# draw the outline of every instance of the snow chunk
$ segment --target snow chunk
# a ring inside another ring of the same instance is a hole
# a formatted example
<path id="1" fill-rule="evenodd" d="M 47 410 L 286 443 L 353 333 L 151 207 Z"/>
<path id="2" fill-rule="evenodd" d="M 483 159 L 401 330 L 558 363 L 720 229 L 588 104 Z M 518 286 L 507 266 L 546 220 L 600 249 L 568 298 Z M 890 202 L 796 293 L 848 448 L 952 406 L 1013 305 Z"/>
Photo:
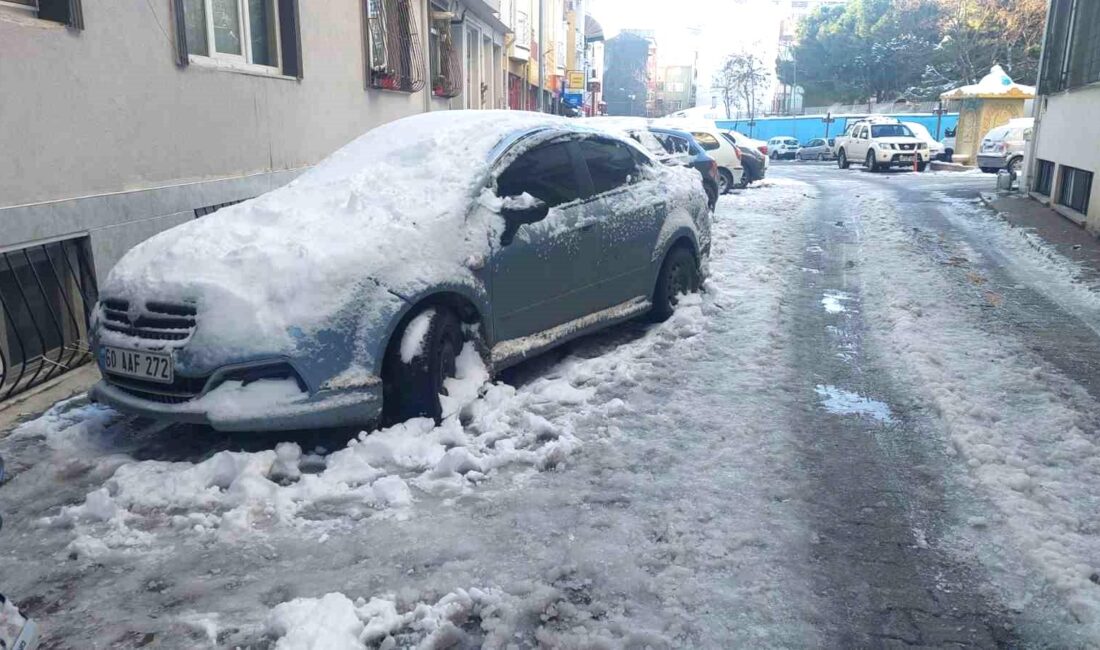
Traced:
<path id="1" fill-rule="evenodd" d="M 400 348 L 401 361 L 407 365 L 424 354 L 424 345 L 432 320 L 436 313 L 434 307 L 425 310 L 412 319 L 406 328 L 401 341 Z"/>
<path id="2" fill-rule="evenodd" d="M 269 615 L 267 625 L 269 632 L 278 637 L 274 650 L 361 650 L 364 646 L 358 639 L 364 627 L 358 616 L 354 603 L 341 593 L 329 593 L 319 599 L 301 598 L 277 605 Z"/>

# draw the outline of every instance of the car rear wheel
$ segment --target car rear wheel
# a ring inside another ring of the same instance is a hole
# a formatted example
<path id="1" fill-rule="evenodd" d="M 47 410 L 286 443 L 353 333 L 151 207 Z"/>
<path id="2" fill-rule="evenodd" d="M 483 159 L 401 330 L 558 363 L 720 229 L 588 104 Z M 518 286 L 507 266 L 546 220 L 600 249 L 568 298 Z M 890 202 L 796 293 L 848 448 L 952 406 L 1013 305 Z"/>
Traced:
<path id="1" fill-rule="evenodd" d="M 867 156 L 865 162 L 865 166 L 869 171 L 874 172 L 878 172 L 879 168 L 876 157 L 873 151 L 868 151 Z"/>
<path id="2" fill-rule="evenodd" d="M 734 186 L 733 177 L 731 172 L 723 167 L 718 170 L 719 179 L 718 177 L 718 191 L 720 195 L 726 194 L 732 190 Z"/>
<path id="3" fill-rule="evenodd" d="M 1008 171 L 1018 176 L 1021 170 L 1022 164 L 1022 157 L 1014 157 L 1009 163 L 1007 167 Z"/>
<path id="4" fill-rule="evenodd" d="M 653 322 L 662 322 L 671 317 L 682 295 L 694 293 L 699 290 L 699 275 L 698 264 L 695 257 L 687 247 L 682 245 L 674 247 L 667 255 L 660 270 L 654 294 L 653 305 L 649 317 Z"/>
<path id="5" fill-rule="evenodd" d="M 827 155 L 823 153 L 819 153 L 818 156 L 818 160 L 819 162 L 823 162 L 827 161 Z"/>
<path id="6" fill-rule="evenodd" d="M 998 172 L 997 168 L 985 167 L 980 167 L 981 171 L 985 173 L 992 174 L 994 174 Z"/>
<path id="7" fill-rule="evenodd" d="M 850 164 L 847 158 L 845 150 L 841 149 L 838 153 L 837 161 L 839 169 L 849 169 Z"/>
<path id="8" fill-rule="evenodd" d="M 387 423 L 395 423 L 418 417 L 428 417 L 440 422 L 442 415 L 440 395 L 446 393 L 445 382 L 456 375 L 456 360 L 463 347 L 464 339 L 461 323 L 453 311 L 444 307 L 428 306 L 409 319 L 391 347 L 384 380 L 384 415 Z"/>

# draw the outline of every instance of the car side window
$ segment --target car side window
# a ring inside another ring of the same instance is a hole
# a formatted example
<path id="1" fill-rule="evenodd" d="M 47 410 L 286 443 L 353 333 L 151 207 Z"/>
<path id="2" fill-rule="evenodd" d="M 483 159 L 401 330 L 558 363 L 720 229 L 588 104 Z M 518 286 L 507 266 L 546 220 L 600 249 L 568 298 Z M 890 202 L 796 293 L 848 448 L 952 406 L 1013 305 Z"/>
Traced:
<path id="1" fill-rule="evenodd" d="M 713 135 L 701 132 L 692 132 L 692 135 L 702 148 L 706 151 L 712 151 L 720 148 L 720 143 Z"/>
<path id="2" fill-rule="evenodd" d="M 555 142 L 535 148 L 519 156 L 497 179 L 498 196 L 503 197 L 519 196 L 527 193 L 543 202 L 550 208 L 579 199 L 581 195 L 581 191 L 567 142 Z"/>
<path id="3" fill-rule="evenodd" d="M 592 180 L 594 194 L 598 195 L 626 184 L 636 175 L 638 171 L 633 154 L 625 144 L 611 141 L 597 140 L 586 140 L 579 143 L 581 155 L 587 165 Z"/>

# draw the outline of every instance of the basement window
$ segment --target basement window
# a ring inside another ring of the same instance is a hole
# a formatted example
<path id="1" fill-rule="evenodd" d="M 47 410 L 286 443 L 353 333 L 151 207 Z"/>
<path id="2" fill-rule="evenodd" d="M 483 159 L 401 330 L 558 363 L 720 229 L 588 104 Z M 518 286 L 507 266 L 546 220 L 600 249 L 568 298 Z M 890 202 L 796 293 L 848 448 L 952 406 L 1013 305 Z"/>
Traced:
<path id="1" fill-rule="evenodd" d="M 1036 175 L 1033 186 L 1033 191 L 1046 196 L 1050 196 L 1053 185 L 1053 181 L 1055 169 L 1055 164 L 1051 161 L 1043 160 L 1039 159 L 1037 164 Z"/>
<path id="2" fill-rule="evenodd" d="M 1082 214 L 1088 214 L 1089 203 L 1093 174 L 1087 171 L 1062 165 L 1062 179 L 1058 203 L 1074 210 Z"/>

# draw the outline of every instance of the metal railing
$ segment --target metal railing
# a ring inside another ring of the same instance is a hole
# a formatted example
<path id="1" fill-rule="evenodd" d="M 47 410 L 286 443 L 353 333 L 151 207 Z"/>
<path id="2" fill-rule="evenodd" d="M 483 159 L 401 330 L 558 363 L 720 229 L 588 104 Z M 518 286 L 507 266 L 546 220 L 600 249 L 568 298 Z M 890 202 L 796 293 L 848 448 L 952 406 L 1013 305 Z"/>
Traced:
<path id="1" fill-rule="evenodd" d="M 0 401 L 47 381 L 90 360 L 91 354 L 88 339 L 88 322 L 97 299 L 97 287 L 87 238 L 78 238 L 25 247 L 0 253 Z"/>

